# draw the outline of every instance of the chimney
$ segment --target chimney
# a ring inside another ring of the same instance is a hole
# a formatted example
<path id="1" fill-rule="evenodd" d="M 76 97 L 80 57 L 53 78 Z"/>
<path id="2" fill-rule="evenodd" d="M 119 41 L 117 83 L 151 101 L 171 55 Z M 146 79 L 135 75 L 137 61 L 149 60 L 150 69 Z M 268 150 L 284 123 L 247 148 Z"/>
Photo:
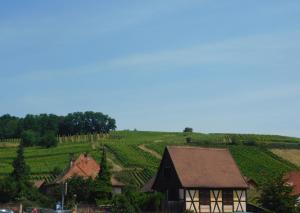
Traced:
<path id="1" fill-rule="evenodd" d="M 72 167 L 75 161 L 74 159 L 71 159 L 70 163 L 70 167 Z"/>

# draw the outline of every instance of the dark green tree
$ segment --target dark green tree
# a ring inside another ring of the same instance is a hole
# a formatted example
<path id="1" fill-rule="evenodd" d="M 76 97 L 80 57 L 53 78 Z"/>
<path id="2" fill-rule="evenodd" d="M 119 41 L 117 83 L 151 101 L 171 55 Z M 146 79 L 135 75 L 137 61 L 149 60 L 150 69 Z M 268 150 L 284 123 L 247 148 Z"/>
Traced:
<path id="1" fill-rule="evenodd" d="M 57 146 L 58 142 L 58 141 L 57 137 L 54 131 L 50 131 L 50 130 L 46 132 L 41 136 L 41 137 L 39 141 L 39 145 L 45 147 L 50 148 L 48 147 L 53 147 Z"/>
<path id="2" fill-rule="evenodd" d="M 39 140 L 39 134 L 37 133 L 32 130 L 25 130 L 27 131 L 23 131 L 21 135 L 21 139 L 22 143 L 24 146 L 25 147 L 34 146 L 38 144 Z"/>
<path id="3" fill-rule="evenodd" d="M 185 127 L 185 130 L 184 128 L 183 132 L 188 133 L 188 132 L 191 133 L 193 132 L 193 128 L 189 127 Z"/>
<path id="4" fill-rule="evenodd" d="M 24 147 L 22 143 L 20 143 L 20 144 L 17 151 L 17 155 L 12 164 L 13 166 L 13 170 L 11 174 L 11 177 L 14 182 L 15 182 L 16 186 L 16 193 L 18 198 L 26 197 L 27 192 L 30 190 L 31 186 L 29 179 L 30 171 L 30 167 L 26 164 L 24 156 Z"/>
<path id="5" fill-rule="evenodd" d="M 100 169 L 99 173 L 94 182 L 94 195 L 98 202 L 103 203 L 108 202 L 111 198 L 112 191 L 111 180 L 111 174 L 110 172 L 107 164 L 106 153 L 105 147 L 103 145 L 102 152 L 102 153 L 100 165 Z"/>
<path id="6" fill-rule="evenodd" d="M 292 187 L 287 184 L 286 183 L 283 177 L 283 175 L 279 175 L 279 176 L 265 178 L 267 179 L 264 182 L 261 187 L 261 194 L 259 199 L 259 203 L 265 208 L 270 210 L 276 213 L 296 213 L 297 211 L 296 206 L 295 208 L 296 201 L 296 197 L 291 194 L 292 192 Z"/>
<path id="7" fill-rule="evenodd" d="M 0 181 L 0 203 L 5 203 L 14 200 L 17 195 L 17 187 L 16 183 L 13 179 L 12 177 L 6 177 Z"/>
<path id="8" fill-rule="evenodd" d="M 26 163 L 25 161 L 24 152 L 24 148 L 23 143 L 20 143 L 20 144 L 17 151 L 17 155 L 12 164 L 13 166 L 13 171 L 11 174 L 12 178 L 17 182 L 25 182 L 29 180 L 30 168 Z"/>

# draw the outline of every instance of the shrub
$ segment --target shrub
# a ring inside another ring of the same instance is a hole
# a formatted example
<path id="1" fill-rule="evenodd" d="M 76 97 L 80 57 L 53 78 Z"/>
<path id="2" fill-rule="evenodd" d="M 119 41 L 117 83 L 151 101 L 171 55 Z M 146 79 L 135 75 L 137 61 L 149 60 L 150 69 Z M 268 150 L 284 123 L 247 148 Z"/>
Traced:
<path id="1" fill-rule="evenodd" d="M 39 135 L 35 131 L 29 130 L 25 130 L 27 131 L 23 131 L 21 135 L 21 141 L 25 147 L 33 146 L 38 144 L 39 140 Z"/>
<path id="2" fill-rule="evenodd" d="M 186 143 L 191 143 L 192 142 L 192 138 L 190 137 L 186 137 Z"/>
<path id="3" fill-rule="evenodd" d="M 256 146 L 257 144 L 258 143 L 254 140 L 246 140 L 248 141 L 244 141 L 243 144 L 249 146 Z"/>
<path id="4" fill-rule="evenodd" d="M 56 146 L 58 142 L 56 135 L 54 131 L 48 131 L 43 134 L 45 135 L 42 135 L 39 141 L 39 145 L 44 147 L 48 147 L 47 148 Z"/>
<path id="5" fill-rule="evenodd" d="M 193 128 L 189 127 L 185 127 L 186 128 L 182 131 L 187 133 L 188 132 L 191 132 L 189 133 L 193 132 Z"/>

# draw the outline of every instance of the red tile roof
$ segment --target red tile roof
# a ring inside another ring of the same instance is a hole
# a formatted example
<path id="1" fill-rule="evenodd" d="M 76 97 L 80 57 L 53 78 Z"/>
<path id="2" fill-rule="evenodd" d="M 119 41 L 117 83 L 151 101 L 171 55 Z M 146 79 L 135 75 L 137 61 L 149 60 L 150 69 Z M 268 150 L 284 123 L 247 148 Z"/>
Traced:
<path id="1" fill-rule="evenodd" d="M 240 172 L 238 167 L 230 153 L 227 149 L 205 148 L 197 147 L 177 146 L 171 146 L 167 148 L 171 158 L 178 176 L 183 187 L 197 187 L 220 188 L 248 188 L 248 186 Z"/>
<path id="2" fill-rule="evenodd" d="M 79 176 L 85 178 L 90 178 L 95 179 L 97 176 L 100 170 L 101 169 L 99 164 L 90 156 L 85 154 L 81 154 L 75 161 L 71 162 L 71 164 L 68 170 L 60 177 L 56 180 L 56 183 L 60 183 L 65 181 L 65 180 L 69 179 L 74 176 Z M 111 177 L 112 186 L 124 187 L 124 184 L 113 177 Z"/>
<path id="3" fill-rule="evenodd" d="M 285 179 L 287 183 L 291 185 L 293 188 L 293 195 L 300 195 L 300 171 L 292 171 L 290 172 L 285 175 Z"/>
<path id="4" fill-rule="evenodd" d="M 62 182 L 72 177 L 73 176 L 79 176 L 84 178 L 88 178 L 90 177 L 94 179 L 95 178 L 96 178 L 100 170 L 100 167 L 98 163 L 91 157 L 87 155 L 83 154 L 81 154 L 75 161 L 71 162 L 71 164 L 69 168 L 64 174 L 64 175 L 57 180 L 57 182 Z"/>

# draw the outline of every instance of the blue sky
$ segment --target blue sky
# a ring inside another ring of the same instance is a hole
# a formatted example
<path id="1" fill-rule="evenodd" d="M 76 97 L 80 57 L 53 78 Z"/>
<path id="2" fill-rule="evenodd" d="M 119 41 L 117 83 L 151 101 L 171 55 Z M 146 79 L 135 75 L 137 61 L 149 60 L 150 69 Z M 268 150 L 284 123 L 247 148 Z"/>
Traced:
<path id="1" fill-rule="evenodd" d="M 117 1 L 51 0 L 47 1 L 31 0 L 1 0 L 0 8 L 0 114 L 10 113 L 14 115 L 23 116 L 28 113 L 53 113 L 61 115 L 69 112 L 90 110 L 103 112 L 115 118 L 119 129 L 129 129 L 171 131 L 180 131 L 187 126 L 193 127 L 195 131 L 206 132 L 232 132 L 277 134 L 300 136 L 300 1 L 251 0 L 247 1 L 231 0 L 210 1 L 206 0 L 188 1 Z"/>

